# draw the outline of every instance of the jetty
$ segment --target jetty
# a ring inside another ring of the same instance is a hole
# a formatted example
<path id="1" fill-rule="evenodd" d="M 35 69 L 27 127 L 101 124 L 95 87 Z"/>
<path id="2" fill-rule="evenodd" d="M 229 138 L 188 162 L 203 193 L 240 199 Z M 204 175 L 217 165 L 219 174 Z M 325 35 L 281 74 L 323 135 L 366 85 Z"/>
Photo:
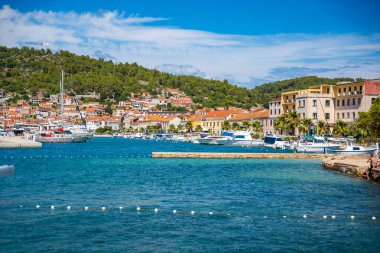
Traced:
<path id="1" fill-rule="evenodd" d="M 152 158 L 193 158 L 216 159 L 319 159 L 319 160 L 330 157 L 332 155 L 324 154 L 297 153 L 224 153 L 202 152 L 152 152 Z"/>
<path id="2" fill-rule="evenodd" d="M 32 140 L 29 140 L 22 136 L 15 136 L 13 137 L 4 137 L 0 138 L 0 148 L 41 148 L 43 144 Z"/>

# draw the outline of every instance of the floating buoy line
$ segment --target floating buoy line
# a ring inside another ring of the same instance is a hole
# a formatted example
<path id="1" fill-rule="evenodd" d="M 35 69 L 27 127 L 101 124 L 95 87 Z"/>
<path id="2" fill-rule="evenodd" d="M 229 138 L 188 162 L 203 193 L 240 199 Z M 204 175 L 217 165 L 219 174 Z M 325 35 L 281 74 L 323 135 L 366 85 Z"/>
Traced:
<path id="1" fill-rule="evenodd" d="M 12 160 L 31 159 L 49 159 L 53 158 L 68 159 L 73 159 L 94 158 L 149 158 L 153 157 L 149 154 L 150 155 L 134 155 L 128 154 L 130 155 L 68 155 L 64 156 L 60 155 L 49 155 L 51 156 L 46 155 L 42 155 L 24 156 L 0 156 L 0 159 Z"/>
<path id="2" fill-rule="evenodd" d="M 50 210 L 55 212 L 62 211 L 82 211 L 87 212 L 94 211 L 111 212 L 109 211 L 130 212 L 140 214 L 142 213 L 163 214 L 179 215 L 200 216 L 217 216 L 222 217 L 237 216 L 239 215 L 231 215 L 230 213 L 222 212 L 215 212 L 211 211 L 207 212 L 200 212 L 192 210 L 191 211 L 175 210 L 177 209 L 167 210 L 155 208 L 148 208 L 137 206 L 133 207 L 129 206 L 100 206 L 94 207 L 88 206 L 73 206 L 69 205 L 61 206 L 51 205 L 43 206 L 38 204 L 34 206 L 30 206 L 18 205 L 19 209 L 28 210 L 42 210 L 40 209 Z M 377 221 L 377 216 L 366 216 L 344 215 L 312 215 L 302 214 L 298 216 L 296 215 L 281 215 L 283 216 L 278 215 L 269 215 L 257 216 L 254 218 L 261 219 L 280 219 L 285 220 L 292 219 L 315 220 L 351 220 L 349 221 L 364 220 Z"/>

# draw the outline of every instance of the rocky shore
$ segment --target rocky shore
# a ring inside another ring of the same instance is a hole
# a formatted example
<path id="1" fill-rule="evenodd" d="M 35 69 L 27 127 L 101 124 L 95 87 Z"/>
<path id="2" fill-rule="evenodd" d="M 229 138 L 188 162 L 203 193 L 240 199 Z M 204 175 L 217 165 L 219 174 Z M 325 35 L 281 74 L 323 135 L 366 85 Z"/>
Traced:
<path id="1" fill-rule="evenodd" d="M 323 159 L 322 166 L 324 168 L 340 172 L 341 173 L 353 176 L 362 178 L 366 178 L 366 172 L 368 168 L 369 164 L 368 160 L 370 155 L 332 155 L 334 156 L 327 157 Z M 375 175 L 374 181 L 380 182 L 380 175 Z"/>

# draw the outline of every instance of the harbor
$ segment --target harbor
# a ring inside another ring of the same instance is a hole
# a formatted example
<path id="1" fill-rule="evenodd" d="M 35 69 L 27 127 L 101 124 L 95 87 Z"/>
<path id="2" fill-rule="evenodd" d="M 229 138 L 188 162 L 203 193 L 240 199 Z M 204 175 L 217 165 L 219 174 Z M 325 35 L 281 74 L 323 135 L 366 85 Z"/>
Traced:
<path id="1" fill-rule="evenodd" d="M 27 139 L 26 137 L 22 136 L 16 136 L 12 137 L 1 137 L 0 140 L 0 147 L 1 149 L 14 148 L 40 148 L 42 147 L 42 143 Z"/>

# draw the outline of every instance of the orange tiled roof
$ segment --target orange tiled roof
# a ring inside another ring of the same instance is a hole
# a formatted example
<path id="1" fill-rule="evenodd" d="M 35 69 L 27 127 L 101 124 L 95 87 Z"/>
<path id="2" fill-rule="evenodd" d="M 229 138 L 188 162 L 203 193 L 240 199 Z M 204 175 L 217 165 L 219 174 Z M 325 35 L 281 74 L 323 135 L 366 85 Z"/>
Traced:
<path id="1" fill-rule="evenodd" d="M 278 98 L 275 98 L 269 101 L 272 102 L 276 102 L 281 101 L 281 97 L 276 97 Z"/>
<path id="2" fill-rule="evenodd" d="M 189 115 L 191 116 L 187 117 L 187 121 L 200 121 L 202 120 L 202 116 L 198 114 L 193 114 L 195 115 Z"/>
<path id="3" fill-rule="evenodd" d="M 231 121 L 243 121 L 247 120 L 247 121 L 255 119 L 269 117 L 269 110 L 265 109 L 266 110 L 262 110 L 246 113 L 240 113 L 233 116 L 230 120 Z"/>
<path id="4" fill-rule="evenodd" d="M 93 117 L 89 117 L 88 116 L 87 121 L 102 121 L 105 119 L 103 117 L 99 116 L 95 116 Z"/>
<path id="5" fill-rule="evenodd" d="M 230 115 L 233 114 L 237 114 L 241 112 L 240 110 L 221 110 L 219 111 L 210 111 L 205 117 L 206 119 L 211 118 L 225 118 Z"/>

